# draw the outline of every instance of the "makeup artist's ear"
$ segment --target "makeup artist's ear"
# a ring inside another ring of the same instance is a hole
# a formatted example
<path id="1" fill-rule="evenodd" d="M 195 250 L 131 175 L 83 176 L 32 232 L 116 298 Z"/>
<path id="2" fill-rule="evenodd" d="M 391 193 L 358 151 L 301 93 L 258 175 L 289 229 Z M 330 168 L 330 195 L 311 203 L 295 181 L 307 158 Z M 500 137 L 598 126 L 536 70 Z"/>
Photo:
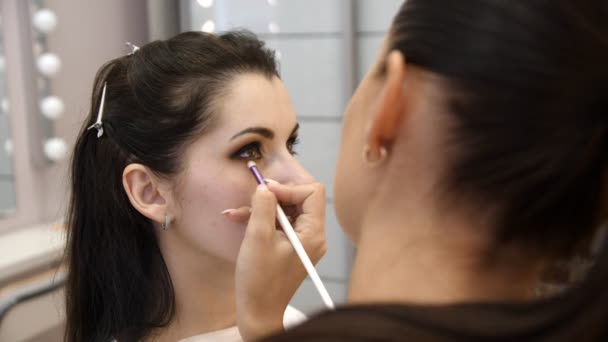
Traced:
<path id="1" fill-rule="evenodd" d="M 389 148 L 399 132 L 401 122 L 406 114 L 404 110 L 406 101 L 404 90 L 403 92 L 406 73 L 406 63 L 403 55 L 399 50 L 394 50 L 386 56 L 386 74 L 383 87 L 374 112 L 367 137 L 367 145 L 374 151 L 382 147 Z"/>
<path id="2" fill-rule="evenodd" d="M 132 205 L 138 211 L 144 216 L 154 221 L 161 223 L 165 222 L 165 216 L 167 213 L 167 202 L 166 198 L 168 194 L 162 187 L 157 177 L 146 167 L 140 164 L 130 164 L 124 169 L 122 178 L 123 186 Z"/>

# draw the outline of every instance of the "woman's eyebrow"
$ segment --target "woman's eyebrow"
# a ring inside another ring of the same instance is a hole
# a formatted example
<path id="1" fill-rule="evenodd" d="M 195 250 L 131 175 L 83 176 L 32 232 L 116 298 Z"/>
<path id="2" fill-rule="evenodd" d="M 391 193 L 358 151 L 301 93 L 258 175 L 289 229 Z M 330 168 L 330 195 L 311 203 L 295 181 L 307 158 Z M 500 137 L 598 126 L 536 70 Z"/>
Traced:
<path id="1" fill-rule="evenodd" d="M 249 134 L 251 133 L 260 135 L 268 139 L 273 139 L 275 135 L 273 131 L 267 128 L 263 127 L 255 126 L 257 127 L 249 127 L 239 132 L 230 138 L 230 142 L 231 141 L 240 136 L 245 134 Z"/>
<path id="2" fill-rule="evenodd" d="M 257 126 L 252 126 L 254 127 L 249 127 L 237 133 L 233 136 L 231 137 L 229 141 L 231 141 L 238 137 L 243 135 L 246 134 L 257 134 L 262 136 L 265 138 L 272 140 L 275 136 L 274 132 L 270 129 L 265 127 Z M 298 131 L 299 127 L 299 123 L 296 123 L 291 133 L 290 132 L 290 136 L 292 136 Z"/>

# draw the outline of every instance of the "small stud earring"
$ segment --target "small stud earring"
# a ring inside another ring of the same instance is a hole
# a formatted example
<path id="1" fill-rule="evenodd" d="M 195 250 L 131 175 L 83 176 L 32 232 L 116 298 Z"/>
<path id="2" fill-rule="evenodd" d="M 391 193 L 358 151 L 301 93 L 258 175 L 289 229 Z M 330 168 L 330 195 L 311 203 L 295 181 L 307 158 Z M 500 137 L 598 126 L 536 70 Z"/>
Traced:
<path id="1" fill-rule="evenodd" d="M 380 146 L 380 147 L 377 153 L 374 153 L 375 156 L 372 156 L 372 152 L 370 147 L 368 146 L 370 145 L 365 145 L 364 149 L 363 150 L 363 160 L 369 164 L 373 166 L 375 166 L 381 164 L 386 158 L 388 154 L 387 150 L 384 146 Z"/>

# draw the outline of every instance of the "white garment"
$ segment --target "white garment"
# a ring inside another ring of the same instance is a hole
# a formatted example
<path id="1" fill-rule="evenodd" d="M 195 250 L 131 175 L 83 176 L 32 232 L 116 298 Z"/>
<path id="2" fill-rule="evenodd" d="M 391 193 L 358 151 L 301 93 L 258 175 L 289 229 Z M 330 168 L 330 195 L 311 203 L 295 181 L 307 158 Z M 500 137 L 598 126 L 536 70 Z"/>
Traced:
<path id="1" fill-rule="evenodd" d="M 216 342 L 214 341 L 223 342 L 241 342 L 242 340 L 237 326 L 228 328 L 195 336 L 194 336 L 183 339 L 177 342 Z M 306 320 L 307 318 L 302 312 L 290 306 L 288 306 L 285 311 L 283 319 L 283 325 L 286 329 L 299 324 Z"/>

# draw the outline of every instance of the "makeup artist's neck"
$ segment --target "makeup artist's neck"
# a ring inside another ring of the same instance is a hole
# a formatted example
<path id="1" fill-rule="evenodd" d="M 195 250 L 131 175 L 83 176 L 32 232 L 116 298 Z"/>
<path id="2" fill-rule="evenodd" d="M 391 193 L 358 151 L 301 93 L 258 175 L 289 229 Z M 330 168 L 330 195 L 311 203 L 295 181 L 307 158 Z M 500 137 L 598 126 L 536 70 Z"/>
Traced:
<path id="1" fill-rule="evenodd" d="M 234 265 L 230 263 L 211 256 L 198 254 L 193 256 L 196 251 L 183 250 L 174 254 L 164 253 L 164 257 L 172 279 L 174 289 L 176 306 L 174 318 L 166 328 L 161 329 L 153 340 L 154 342 L 175 341 L 189 337 L 231 327 L 236 325 L 236 310 L 234 282 Z"/>
<path id="2" fill-rule="evenodd" d="M 483 221 L 453 216 L 435 215 L 424 206 L 424 201 L 406 201 L 394 198 L 375 206 L 380 210 L 370 210 L 363 223 L 351 280 L 349 299 L 350 303 L 381 303 L 392 302 L 418 304 L 451 304 L 464 302 L 531 299 L 540 265 L 534 263 L 515 252 L 492 259 L 489 263 L 481 264 L 488 246 L 488 238 L 482 235 L 490 230 L 481 226 Z"/>

